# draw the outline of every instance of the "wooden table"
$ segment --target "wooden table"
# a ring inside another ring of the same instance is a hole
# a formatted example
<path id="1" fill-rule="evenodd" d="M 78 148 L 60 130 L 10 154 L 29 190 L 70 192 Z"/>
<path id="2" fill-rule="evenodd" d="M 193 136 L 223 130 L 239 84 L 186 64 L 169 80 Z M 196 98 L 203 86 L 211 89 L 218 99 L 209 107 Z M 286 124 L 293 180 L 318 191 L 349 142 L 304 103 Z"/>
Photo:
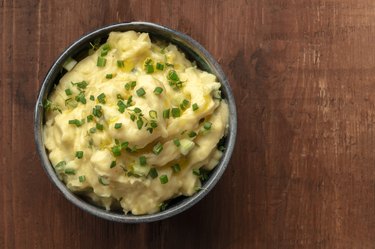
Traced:
<path id="1" fill-rule="evenodd" d="M 63 1 L 1 0 L 0 4 L 1 52 L 0 64 L 1 156 L 0 179 L 0 248 L 218 248 L 375 248 L 375 2 L 371 0 L 327 0 L 169 1 Z M 35 148 L 33 134 L 33 110 L 41 82 L 52 63 L 67 46 L 82 35 L 106 24 L 134 20 L 151 21 L 185 32 L 205 46 L 219 61 L 228 77 L 235 94 L 239 117 L 237 145 L 228 169 L 214 190 L 196 206 L 181 214 L 165 221 L 134 225 L 113 223 L 91 216 L 69 203 L 52 184 L 43 171 Z"/>

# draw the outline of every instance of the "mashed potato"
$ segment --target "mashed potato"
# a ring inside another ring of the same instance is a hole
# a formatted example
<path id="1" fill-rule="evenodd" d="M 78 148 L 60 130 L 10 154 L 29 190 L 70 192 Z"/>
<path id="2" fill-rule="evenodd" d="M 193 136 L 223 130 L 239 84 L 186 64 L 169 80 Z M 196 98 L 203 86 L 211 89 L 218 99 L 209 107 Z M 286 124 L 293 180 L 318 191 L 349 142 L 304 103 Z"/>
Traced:
<path id="1" fill-rule="evenodd" d="M 181 195 L 190 196 L 200 189 L 201 183 L 208 171 L 213 169 L 223 154 L 217 147 L 218 142 L 225 134 L 228 122 L 228 107 L 226 101 L 220 98 L 220 85 L 214 75 L 200 70 L 181 53 L 174 45 L 151 42 L 148 33 L 128 32 L 111 32 L 106 43 L 95 49 L 93 53 L 77 63 L 73 69 L 64 75 L 50 95 L 46 105 L 46 122 L 44 126 L 44 142 L 49 154 L 49 158 L 59 176 L 71 191 L 88 196 L 97 204 L 104 207 L 108 210 L 122 208 L 124 212 L 138 215 L 158 212 L 168 200 Z"/>

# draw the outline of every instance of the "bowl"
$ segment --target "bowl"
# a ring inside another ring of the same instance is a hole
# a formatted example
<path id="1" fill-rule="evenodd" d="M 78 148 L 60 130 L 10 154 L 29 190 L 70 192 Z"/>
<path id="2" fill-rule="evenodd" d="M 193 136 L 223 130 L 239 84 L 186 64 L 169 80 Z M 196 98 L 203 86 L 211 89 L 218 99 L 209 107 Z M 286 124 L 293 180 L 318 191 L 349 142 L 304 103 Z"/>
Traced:
<path id="1" fill-rule="evenodd" d="M 223 174 L 228 164 L 235 144 L 237 124 L 236 108 L 234 98 L 228 81 L 220 66 L 210 53 L 197 42 L 187 35 L 163 26 L 157 24 L 145 22 L 131 22 L 129 23 L 120 23 L 107 26 L 100 28 L 81 37 L 66 49 L 63 52 L 52 65 L 42 83 L 39 93 L 35 108 L 34 119 L 34 131 L 37 150 L 41 159 L 42 166 L 50 179 L 68 200 L 85 211 L 98 217 L 117 222 L 132 223 L 137 223 L 150 222 L 165 219 L 182 212 L 193 206 L 207 194 L 216 184 Z M 128 31 L 133 30 L 139 32 L 146 32 L 156 39 L 161 39 L 174 44 L 191 60 L 196 61 L 198 67 L 215 75 L 221 83 L 221 89 L 223 97 L 227 100 L 229 108 L 229 127 L 225 143 L 226 149 L 218 165 L 212 170 L 208 179 L 202 183 L 202 190 L 189 197 L 179 197 L 170 204 L 166 210 L 154 214 L 140 215 L 131 215 L 122 213 L 115 211 L 107 211 L 86 201 L 81 197 L 71 192 L 62 181 L 59 180 L 48 158 L 47 152 L 44 145 L 42 134 L 44 119 L 44 113 L 43 104 L 52 89 L 62 75 L 62 70 L 64 62 L 70 57 L 78 58 L 83 56 L 83 51 L 88 51 L 90 42 L 99 38 L 106 39 L 111 31 Z"/>

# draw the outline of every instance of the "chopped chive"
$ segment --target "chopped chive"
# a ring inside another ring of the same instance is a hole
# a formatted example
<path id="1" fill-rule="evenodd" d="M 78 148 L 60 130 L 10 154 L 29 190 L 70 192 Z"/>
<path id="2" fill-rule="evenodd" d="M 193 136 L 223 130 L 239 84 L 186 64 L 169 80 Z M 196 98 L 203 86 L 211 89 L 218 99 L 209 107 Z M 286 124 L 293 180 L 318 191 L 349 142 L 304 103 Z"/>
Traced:
<path id="1" fill-rule="evenodd" d="M 107 43 L 106 43 L 102 45 L 102 50 L 108 50 L 106 51 L 110 50 L 110 45 Z"/>
<path id="2" fill-rule="evenodd" d="M 170 109 L 166 109 L 164 110 L 163 111 L 163 118 L 165 119 L 169 119 L 170 115 Z"/>
<path id="3" fill-rule="evenodd" d="M 100 54 L 100 55 L 104 57 L 105 56 L 107 55 L 109 51 L 107 50 L 102 50 Z"/>
<path id="4" fill-rule="evenodd" d="M 115 160 L 111 162 L 110 167 L 110 168 L 114 168 L 116 165 L 116 161 Z"/>
<path id="5" fill-rule="evenodd" d="M 192 138 L 196 136 L 198 134 L 196 132 L 192 131 L 191 130 L 188 134 L 188 136 Z"/>
<path id="6" fill-rule="evenodd" d="M 198 169 L 193 169 L 193 174 L 197 176 L 200 176 L 200 170 Z"/>
<path id="7" fill-rule="evenodd" d="M 114 140 L 116 145 L 117 145 L 121 142 L 119 140 L 115 138 Z"/>
<path id="8" fill-rule="evenodd" d="M 131 106 L 132 104 L 132 96 L 130 96 L 127 101 L 127 106 Z"/>
<path id="9" fill-rule="evenodd" d="M 111 149 L 112 152 L 114 156 L 120 156 L 121 154 L 121 145 L 116 145 L 118 146 L 113 146 Z"/>
<path id="10" fill-rule="evenodd" d="M 159 95 L 163 92 L 163 88 L 159 87 L 156 87 L 153 92 L 157 95 Z"/>
<path id="11" fill-rule="evenodd" d="M 199 107 L 197 103 L 194 103 L 192 106 L 192 110 L 195 111 L 199 109 Z"/>
<path id="12" fill-rule="evenodd" d="M 79 127 L 84 124 L 84 120 L 81 120 L 75 119 L 73 120 L 69 120 L 68 122 L 69 124 L 73 124 L 77 126 L 78 127 Z"/>
<path id="13" fill-rule="evenodd" d="M 106 59 L 103 57 L 99 56 L 97 60 L 97 66 L 100 67 L 104 67 L 106 64 Z"/>
<path id="14" fill-rule="evenodd" d="M 91 114 L 87 116 L 87 122 L 89 122 L 93 121 L 94 118 L 93 115 L 92 116 Z"/>
<path id="15" fill-rule="evenodd" d="M 124 99 L 121 95 L 122 94 L 117 94 L 116 98 L 117 96 L 117 99 L 121 100 L 125 100 Z"/>
<path id="16" fill-rule="evenodd" d="M 155 119 L 157 118 L 157 111 L 153 110 L 150 110 L 149 113 L 150 118 Z"/>
<path id="17" fill-rule="evenodd" d="M 69 98 L 65 100 L 65 106 L 67 106 L 73 108 L 77 107 L 78 104 L 77 101 L 76 102 L 73 98 Z"/>
<path id="18" fill-rule="evenodd" d="M 126 83 L 124 86 L 124 87 L 126 90 L 130 90 L 131 88 L 130 83 Z"/>
<path id="19" fill-rule="evenodd" d="M 55 165 L 55 168 L 65 167 L 66 165 L 66 161 L 61 161 Z"/>
<path id="20" fill-rule="evenodd" d="M 76 151 L 75 156 L 76 157 L 79 159 L 81 159 L 83 156 L 84 152 L 82 151 Z"/>
<path id="21" fill-rule="evenodd" d="M 103 113 L 102 112 L 102 107 L 100 105 L 96 105 L 93 109 L 92 114 L 97 117 L 99 118 L 101 117 Z"/>
<path id="22" fill-rule="evenodd" d="M 127 148 L 129 144 L 129 142 L 125 142 L 121 143 L 121 148 L 124 149 L 122 148 Z"/>
<path id="23" fill-rule="evenodd" d="M 180 115 L 180 109 L 178 108 L 172 108 L 171 112 L 174 119 L 175 118 L 180 117 L 181 113 Z"/>
<path id="24" fill-rule="evenodd" d="M 141 129 L 144 123 L 142 119 L 140 117 L 136 122 L 137 126 L 139 130 Z"/>
<path id="25" fill-rule="evenodd" d="M 97 101 L 98 99 L 99 103 L 104 104 L 106 103 L 106 95 L 103 93 L 101 93 L 101 94 L 97 96 Z"/>
<path id="26" fill-rule="evenodd" d="M 181 169 L 179 164 L 177 163 L 173 165 L 172 164 L 172 169 L 174 173 L 176 173 L 180 171 Z"/>
<path id="27" fill-rule="evenodd" d="M 105 127 L 101 124 L 97 123 L 96 125 L 96 129 L 102 131 L 104 128 Z"/>
<path id="28" fill-rule="evenodd" d="M 156 128 L 158 126 L 156 121 L 155 120 L 151 120 L 150 123 L 151 128 Z"/>
<path id="29" fill-rule="evenodd" d="M 90 95 L 90 100 L 92 101 L 96 100 L 95 99 L 94 95 Z"/>
<path id="30" fill-rule="evenodd" d="M 210 130 L 212 126 L 212 123 L 210 122 L 205 122 L 203 127 L 204 127 L 205 130 Z"/>
<path id="31" fill-rule="evenodd" d="M 154 179 L 158 176 L 158 173 L 156 169 L 155 168 L 151 168 L 149 171 L 148 176 L 149 176 Z"/>
<path id="32" fill-rule="evenodd" d="M 153 147 L 153 152 L 155 155 L 159 155 L 163 149 L 163 145 L 159 142 Z"/>
<path id="33" fill-rule="evenodd" d="M 122 123 L 116 123 L 114 126 L 115 129 L 120 129 L 122 127 Z"/>
<path id="34" fill-rule="evenodd" d="M 84 93 L 85 92 L 80 92 L 75 98 L 75 99 L 77 102 L 81 102 L 82 104 L 86 104 L 86 99 Z"/>
<path id="35" fill-rule="evenodd" d="M 154 66 L 152 64 L 149 64 L 145 65 L 145 70 L 147 74 L 150 74 L 154 72 Z"/>
<path id="36" fill-rule="evenodd" d="M 170 70 L 168 73 L 167 77 L 169 81 L 170 80 L 176 82 L 180 80 L 178 75 L 177 74 L 175 70 Z"/>
<path id="37" fill-rule="evenodd" d="M 123 102 L 123 101 L 120 100 L 117 102 L 118 110 L 120 113 L 124 113 L 126 106 Z"/>
<path id="38" fill-rule="evenodd" d="M 136 85 L 136 81 L 132 81 L 131 83 L 130 81 L 130 85 L 133 90 Z"/>
<path id="39" fill-rule="evenodd" d="M 137 90 L 136 91 L 137 96 L 140 97 L 144 96 L 146 93 L 145 91 L 142 87 Z"/>
<path id="40" fill-rule="evenodd" d="M 72 85 L 74 85 L 78 88 L 81 89 L 85 89 L 87 87 L 88 83 L 86 81 L 83 81 L 74 83 L 72 81 Z"/>
<path id="41" fill-rule="evenodd" d="M 66 88 L 68 89 L 65 89 L 65 92 L 67 96 L 69 96 L 73 94 L 70 88 Z"/>
<path id="42" fill-rule="evenodd" d="M 80 183 L 85 182 L 86 178 L 85 175 L 81 175 L 80 177 L 79 175 L 79 182 L 82 182 Z"/>
<path id="43" fill-rule="evenodd" d="M 113 74 L 106 74 L 105 78 L 106 76 L 106 79 L 112 79 L 113 78 Z"/>
<path id="44" fill-rule="evenodd" d="M 139 159 L 139 162 L 141 166 L 145 166 L 147 164 L 147 160 L 145 156 L 141 156 Z"/>
<path id="45" fill-rule="evenodd" d="M 167 209 L 168 203 L 166 202 L 164 202 L 160 204 L 160 211 L 165 211 Z"/>
<path id="46" fill-rule="evenodd" d="M 124 61 L 122 60 L 117 60 L 117 67 L 122 68 L 124 67 Z"/>
<path id="47" fill-rule="evenodd" d="M 164 64 L 162 64 L 158 62 L 156 65 L 156 69 L 160 70 L 160 71 L 164 70 Z"/>
<path id="48" fill-rule="evenodd" d="M 186 99 L 184 99 L 180 105 L 181 110 L 185 110 L 188 106 L 190 103 L 190 101 Z"/>
<path id="49" fill-rule="evenodd" d="M 176 137 L 173 141 L 174 144 L 178 147 L 181 145 L 180 142 L 181 141 L 177 138 Z"/>
<path id="50" fill-rule="evenodd" d="M 161 184 L 165 184 L 168 183 L 168 176 L 166 175 L 162 175 L 159 177 Z"/>
<path id="51" fill-rule="evenodd" d="M 141 113 L 142 111 L 140 108 L 136 107 L 132 110 L 136 113 Z"/>
<path id="52" fill-rule="evenodd" d="M 153 61 L 151 59 L 147 59 L 145 62 L 144 67 L 147 74 L 150 74 L 154 72 L 154 70 Z"/>
<path id="53" fill-rule="evenodd" d="M 136 118 L 137 117 L 133 114 L 131 114 L 130 117 L 130 119 L 134 122 Z"/>
<path id="54" fill-rule="evenodd" d="M 89 132 L 92 133 L 92 134 L 96 132 L 96 127 L 93 127 L 89 129 Z"/>
<path id="55" fill-rule="evenodd" d="M 106 177 L 102 176 L 99 176 L 98 179 L 99 183 L 100 183 L 105 186 L 109 185 L 109 181 Z"/>
<path id="56" fill-rule="evenodd" d="M 71 168 L 66 168 L 64 172 L 66 174 L 71 175 L 75 175 L 76 174 L 76 170 Z"/>

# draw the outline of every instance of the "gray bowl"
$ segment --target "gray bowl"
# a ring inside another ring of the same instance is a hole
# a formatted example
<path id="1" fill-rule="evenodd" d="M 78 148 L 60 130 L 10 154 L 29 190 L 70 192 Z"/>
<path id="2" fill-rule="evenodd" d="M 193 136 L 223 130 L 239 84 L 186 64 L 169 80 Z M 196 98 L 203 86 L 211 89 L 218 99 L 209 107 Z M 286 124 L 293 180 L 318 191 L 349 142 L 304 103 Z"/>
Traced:
<path id="1" fill-rule="evenodd" d="M 115 24 L 100 28 L 80 38 L 66 49 L 53 64 L 46 76 L 40 89 L 39 94 L 35 108 L 34 119 L 34 130 L 36 146 L 44 169 L 51 180 L 63 194 L 67 199 L 80 208 L 94 215 L 108 220 L 120 222 L 131 223 L 151 222 L 168 218 L 190 208 L 200 200 L 213 188 L 220 178 L 225 170 L 230 159 L 234 146 L 236 137 L 237 121 L 236 108 L 234 98 L 229 84 L 222 70 L 216 60 L 197 42 L 188 36 L 179 32 L 156 24 L 144 22 L 132 22 Z M 83 51 L 87 51 L 89 47 L 89 43 L 98 38 L 106 39 L 111 31 L 126 31 L 134 30 L 140 32 L 146 32 L 156 39 L 163 39 L 176 45 L 186 54 L 188 58 L 197 62 L 198 67 L 211 73 L 217 76 L 222 85 L 222 96 L 228 101 L 230 114 L 229 127 L 228 135 L 225 140 L 225 145 L 226 149 L 219 163 L 211 173 L 208 180 L 203 183 L 202 190 L 190 197 L 179 198 L 175 201 L 165 210 L 155 214 L 135 216 L 113 211 L 107 211 L 88 202 L 70 191 L 63 182 L 59 180 L 49 160 L 43 141 L 42 132 L 44 120 L 43 102 L 45 101 L 54 85 L 58 83 L 59 79 L 62 75 L 62 64 L 70 57 L 78 58 L 83 56 Z"/>

